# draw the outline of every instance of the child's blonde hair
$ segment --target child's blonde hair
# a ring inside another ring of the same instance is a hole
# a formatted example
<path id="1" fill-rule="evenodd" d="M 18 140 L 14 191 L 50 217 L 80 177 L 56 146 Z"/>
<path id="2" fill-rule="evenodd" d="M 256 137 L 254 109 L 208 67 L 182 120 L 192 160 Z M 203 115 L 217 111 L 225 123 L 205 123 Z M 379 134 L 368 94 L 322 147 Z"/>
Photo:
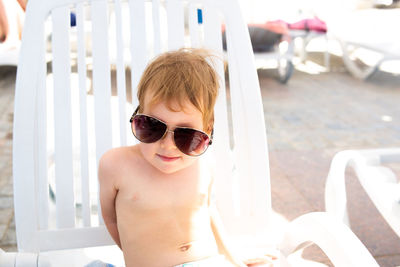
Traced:
<path id="1" fill-rule="evenodd" d="M 214 120 L 214 107 L 219 88 L 218 77 L 214 69 L 210 64 L 214 57 L 209 51 L 202 49 L 179 49 L 181 50 L 164 53 L 153 60 L 146 68 L 139 83 L 137 95 L 139 100 L 139 112 L 142 112 L 144 107 L 144 100 L 147 93 L 152 93 L 151 105 L 161 102 L 165 102 L 168 108 L 173 111 L 179 111 L 173 109 L 172 104 L 177 103 L 183 111 L 186 100 L 188 100 L 203 114 L 203 126 L 206 131 L 211 131 Z"/>

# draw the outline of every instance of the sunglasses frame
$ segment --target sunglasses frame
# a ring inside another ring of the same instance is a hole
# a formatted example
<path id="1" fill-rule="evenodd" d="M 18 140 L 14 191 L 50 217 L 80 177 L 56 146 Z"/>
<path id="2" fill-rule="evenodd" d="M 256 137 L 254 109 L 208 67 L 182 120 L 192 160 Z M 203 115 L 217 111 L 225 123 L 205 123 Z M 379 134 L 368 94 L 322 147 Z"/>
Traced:
<path id="1" fill-rule="evenodd" d="M 209 135 L 203 131 L 194 128 L 186 127 L 175 127 L 174 130 L 169 130 L 168 124 L 162 120 L 161 120 L 157 118 L 146 114 L 140 113 L 138 113 L 139 109 L 139 105 L 135 110 L 130 119 L 129 121 L 132 125 L 135 116 L 138 115 L 142 115 L 147 116 L 156 120 L 166 125 L 166 129 L 162 137 L 159 139 L 151 143 L 154 143 L 158 141 L 163 139 L 167 133 L 168 132 L 170 132 L 174 134 L 175 129 L 188 129 L 200 132 L 204 134 L 209 138 L 209 142 L 206 149 L 200 154 L 198 155 L 189 155 L 185 153 L 182 151 L 177 147 L 180 151 L 186 155 L 193 157 L 196 157 L 201 155 L 205 153 L 205 152 L 212 143 L 213 141 L 213 137 L 214 129 L 212 129 L 211 134 L 212 135 Z M 141 142 L 136 136 L 132 130 L 133 135 Z M 176 146 L 175 140 L 174 137 L 173 140 Z"/>

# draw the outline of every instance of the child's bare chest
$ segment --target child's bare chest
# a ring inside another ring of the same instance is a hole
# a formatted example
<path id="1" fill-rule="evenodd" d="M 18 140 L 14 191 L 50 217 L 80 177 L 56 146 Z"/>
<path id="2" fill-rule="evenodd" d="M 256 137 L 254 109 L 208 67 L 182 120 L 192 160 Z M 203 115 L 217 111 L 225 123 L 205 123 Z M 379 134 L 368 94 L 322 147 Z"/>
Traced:
<path id="1" fill-rule="evenodd" d="M 208 191 L 210 183 L 210 177 L 198 174 L 183 173 L 183 174 L 170 177 L 164 177 L 155 175 L 151 176 L 148 176 L 127 177 L 121 186 L 118 195 L 118 199 L 129 205 L 129 208 L 138 211 L 149 211 L 174 209 L 195 210 L 202 207 L 207 204 L 208 198 Z"/>

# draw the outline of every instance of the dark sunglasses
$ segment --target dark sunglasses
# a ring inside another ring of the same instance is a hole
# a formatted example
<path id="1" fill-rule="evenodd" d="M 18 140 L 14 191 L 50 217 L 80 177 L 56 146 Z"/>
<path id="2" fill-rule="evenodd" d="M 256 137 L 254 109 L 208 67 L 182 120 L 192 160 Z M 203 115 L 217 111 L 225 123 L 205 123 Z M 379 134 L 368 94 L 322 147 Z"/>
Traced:
<path id="1" fill-rule="evenodd" d="M 137 108 L 130 119 L 131 126 L 133 135 L 141 142 L 146 143 L 154 143 L 163 138 L 168 132 L 172 132 L 174 137 L 174 141 L 177 148 L 183 153 L 190 156 L 198 156 L 202 154 L 207 150 L 208 146 L 212 144 L 213 130 L 211 134 L 211 137 L 205 133 L 199 130 L 186 127 L 176 127 L 173 131 L 169 130 L 166 123 L 158 119 L 148 115 L 142 114 L 138 114 L 139 106 Z"/>

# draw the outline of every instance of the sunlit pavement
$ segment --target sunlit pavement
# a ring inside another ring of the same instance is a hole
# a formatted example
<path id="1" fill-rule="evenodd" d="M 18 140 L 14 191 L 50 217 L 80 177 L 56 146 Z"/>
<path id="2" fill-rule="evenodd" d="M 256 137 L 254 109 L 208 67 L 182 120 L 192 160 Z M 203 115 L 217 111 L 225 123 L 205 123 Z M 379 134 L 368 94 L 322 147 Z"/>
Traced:
<path id="1" fill-rule="evenodd" d="M 378 72 L 365 81 L 358 81 L 347 73 L 340 58 L 331 56 L 331 72 L 312 74 L 314 68 L 307 73 L 307 62 L 301 66 L 302 71 L 297 70 L 286 86 L 270 78 L 275 74 L 273 70 L 259 70 L 259 75 L 266 119 L 270 157 L 273 209 L 289 221 L 307 212 L 324 210 L 324 187 L 331 160 L 336 152 L 346 149 L 376 148 L 400 146 L 400 76 L 382 72 Z M 381 266 L 400 266 L 400 240 L 384 221 L 361 187 L 352 171 L 347 170 L 348 197 L 350 220 L 353 230 L 374 256 Z M 304 250 L 301 256 L 307 259 L 314 259 L 324 263 L 329 263 L 326 257 L 317 247 L 313 246 Z M 322 52 L 308 55 L 312 60 L 308 65 L 322 64 L 323 58 Z M 400 175 L 400 164 L 390 166 Z"/>
<path id="2" fill-rule="evenodd" d="M 287 85 L 280 84 L 275 78 L 275 70 L 262 68 L 258 71 L 263 99 L 270 156 L 273 209 L 281 221 L 289 221 L 307 212 L 324 210 L 324 186 L 331 159 L 336 152 L 346 149 L 389 147 L 400 146 L 400 76 L 379 71 L 366 81 L 359 81 L 349 75 L 344 68 L 340 58 L 331 56 L 331 72 L 323 72 L 322 53 L 312 53 L 308 55 L 309 61 L 299 65 Z M 0 248 L 9 251 L 15 251 L 15 227 L 13 219 L 12 198 L 12 128 L 15 68 L 0 67 Z M 381 266 L 400 266 L 400 240 L 383 220 L 358 183 L 353 173 L 349 169 L 347 183 L 350 189 L 348 194 L 350 217 L 352 229 L 378 261 Z M 325 265 L 330 264 L 326 256 L 314 245 L 294 256 L 294 260 L 304 259 L 317 261 Z M 393 165 L 394 169 L 400 174 L 400 166 Z M 304 266 L 313 266 L 306 262 L 303 262 Z"/>

